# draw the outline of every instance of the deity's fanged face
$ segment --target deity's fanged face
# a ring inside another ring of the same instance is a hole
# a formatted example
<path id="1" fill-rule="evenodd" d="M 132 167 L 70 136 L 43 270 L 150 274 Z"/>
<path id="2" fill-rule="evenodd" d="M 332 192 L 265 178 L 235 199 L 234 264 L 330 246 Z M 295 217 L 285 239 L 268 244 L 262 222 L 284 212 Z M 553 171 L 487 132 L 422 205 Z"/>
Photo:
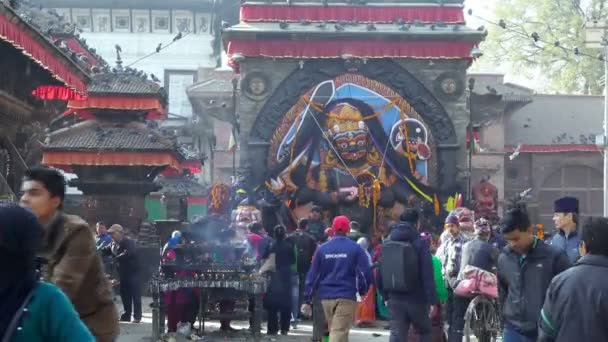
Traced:
<path id="1" fill-rule="evenodd" d="M 340 156 L 346 162 L 355 162 L 365 158 L 367 153 L 368 138 L 367 137 L 368 132 L 367 127 L 364 122 L 361 113 L 357 108 L 345 103 L 337 105 L 330 113 L 327 125 L 329 129 L 332 142 Z"/>
<path id="2" fill-rule="evenodd" d="M 336 134 L 333 137 L 333 143 L 340 155 L 340 157 L 346 161 L 357 161 L 365 157 L 367 153 L 367 131 L 363 130 L 355 130 L 353 131 L 349 131 Z"/>

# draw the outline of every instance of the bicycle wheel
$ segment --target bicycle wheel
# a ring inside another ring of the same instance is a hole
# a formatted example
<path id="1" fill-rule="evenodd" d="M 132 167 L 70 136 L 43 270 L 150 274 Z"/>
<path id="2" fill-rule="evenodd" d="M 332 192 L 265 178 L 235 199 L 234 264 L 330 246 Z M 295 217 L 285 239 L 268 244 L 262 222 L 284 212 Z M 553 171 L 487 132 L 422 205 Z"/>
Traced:
<path id="1" fill-rule="evenodd" d="M 496 342 L 498 337 L 500 334 L 500 314 L 494 300 L 484 295 L 477 295 L 470 303 L 465 314 L 465 323 L 463 333 L 466 339 L 466 342 L 473 342 L 473 337 L 475 337 L 477 342 Z"/>

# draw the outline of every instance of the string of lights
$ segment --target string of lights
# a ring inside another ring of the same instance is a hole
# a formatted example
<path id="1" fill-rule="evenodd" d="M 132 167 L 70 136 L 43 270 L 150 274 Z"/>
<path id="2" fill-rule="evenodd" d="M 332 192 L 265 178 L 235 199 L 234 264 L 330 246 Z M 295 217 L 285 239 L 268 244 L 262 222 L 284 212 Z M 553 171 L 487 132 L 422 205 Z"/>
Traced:
<path id="1" fill-rule="evenodd" d="M 537 32 L 528 33 L 517 29 L 517 25 L 513 24 L 501 19 L 498 22 L 486 19 L 482 17 L 473 14 L 472 9 L 469 9 L 468 14 L 476 19 L 481 21 L 487 24 L 495 26 L 524 38 L 531 39 L 536 46 L 542 49 L 544 47 L 538 45 L 539 43 L 554 46 L 568 53 L 571 53 L 577 56 L 585 57 L 597 60 L 603 62 L 608 56 L 603 56 L 600 54 L 595 56 L 584 52 L 578 47 L 571 48 L 563 45 L 559 40 L 552 41 L 543 40 Z"/>

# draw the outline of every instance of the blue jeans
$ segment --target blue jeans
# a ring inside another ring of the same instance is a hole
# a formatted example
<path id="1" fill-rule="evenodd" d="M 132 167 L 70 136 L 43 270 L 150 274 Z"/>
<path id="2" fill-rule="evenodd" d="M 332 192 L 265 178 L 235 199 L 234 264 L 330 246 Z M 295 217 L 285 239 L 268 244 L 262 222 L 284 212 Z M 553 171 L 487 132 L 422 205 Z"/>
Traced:
<path id="1" fill-rule="evenodd" d="M 534 338 L 532 338 L 522 335 L 509 326 L 504 326 L 503 342 L 534 342 L 537 340 Z"/>
<path id="2" fill-rule="evenodd" d="M 300 304 L 299 278 L 299 274 L 292 274 L 291 277 L 291 282 L 292 289 L 291 293 L 292 307 L 292 321 L 297 322 L 299 314 L 300 307 L 299 302 Z"/>

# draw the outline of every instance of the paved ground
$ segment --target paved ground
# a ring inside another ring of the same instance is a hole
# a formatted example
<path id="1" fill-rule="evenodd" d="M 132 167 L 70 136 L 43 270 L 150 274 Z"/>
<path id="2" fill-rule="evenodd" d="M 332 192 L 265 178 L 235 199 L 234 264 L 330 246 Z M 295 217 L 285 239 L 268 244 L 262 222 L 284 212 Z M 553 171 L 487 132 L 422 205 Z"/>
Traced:
<path id="1" fill-rule="evenodd" d="M 144 298 L 144 311 L 142 323 L 138 324 L 128 323 L 121 323 L 121 334 L 117 342 L 157 342 L 152 340 L 152 316 L 149 305 L 151 301 L 149 298 Z M 248 322 L 233 322 L 232 327 L 244 330 L 228 336 L 219 334 L 219 322 L 206 322 L 206 329 L 207 333 L 200 341 L 210 342 L 229 341 L 252 341 L 247 332 Z M 356 328 L 352 329 L 349 338 L 350 342 L 389 342 L 389 332 L 383 328 L 388 324 L 385 322 L 377 322 L 375 328 Z M 308 322 L 303 322 L 298 327 L 298 329 L 292 330 L 288 336 L 264 337 L 263 342 L 309 342 L 312 335 L 312 325 Z M 183 339 L 170 340 L 172 342 L 181 342 L 187 340 Z M 120 313 L 122 308 L 119 301 L 118 305 Z M 472 338 L 471 342 L 475 342 L 476 338 Z M 263 325 L 263 332 L 265 332 L 265 325 Z"/>
<path id="2" fill-rule="evenodd" d="M 149 307 L 150 299 L 144 299 L 144 313 L 142 323 L 138 324 L 128 323 L 121 323 L 121 334 L 117 342 L 139 342 L 144 341 L 148 342 L 152 341 L 152 315 Z M 351 342 L 387 342 L 389 334 L 383 327 L 387 323 L 380 323 L 377 328 L 361 329 L 356 328 L 351 330 L 350 339 Z M 292 330 L 288 336 L 264 337 L 263 341 L 309 342 L 312 335 L 312 328 L 311 324 L 304 322 L 299 325 L 298 329 Z M 202 341 L 246 341 L 248 334 L 244 333 L 238 333 L 228 336 L 220 335 L 218 331 L 219 327 L 219 322 L 206 322 L 206 331 L 209 332 Z M 232 324 L 234 328 L 246 330 L 248 326 L 248 322 L 236 322 Z M 122 310 L 119 304 L 119 312 Z"/>

